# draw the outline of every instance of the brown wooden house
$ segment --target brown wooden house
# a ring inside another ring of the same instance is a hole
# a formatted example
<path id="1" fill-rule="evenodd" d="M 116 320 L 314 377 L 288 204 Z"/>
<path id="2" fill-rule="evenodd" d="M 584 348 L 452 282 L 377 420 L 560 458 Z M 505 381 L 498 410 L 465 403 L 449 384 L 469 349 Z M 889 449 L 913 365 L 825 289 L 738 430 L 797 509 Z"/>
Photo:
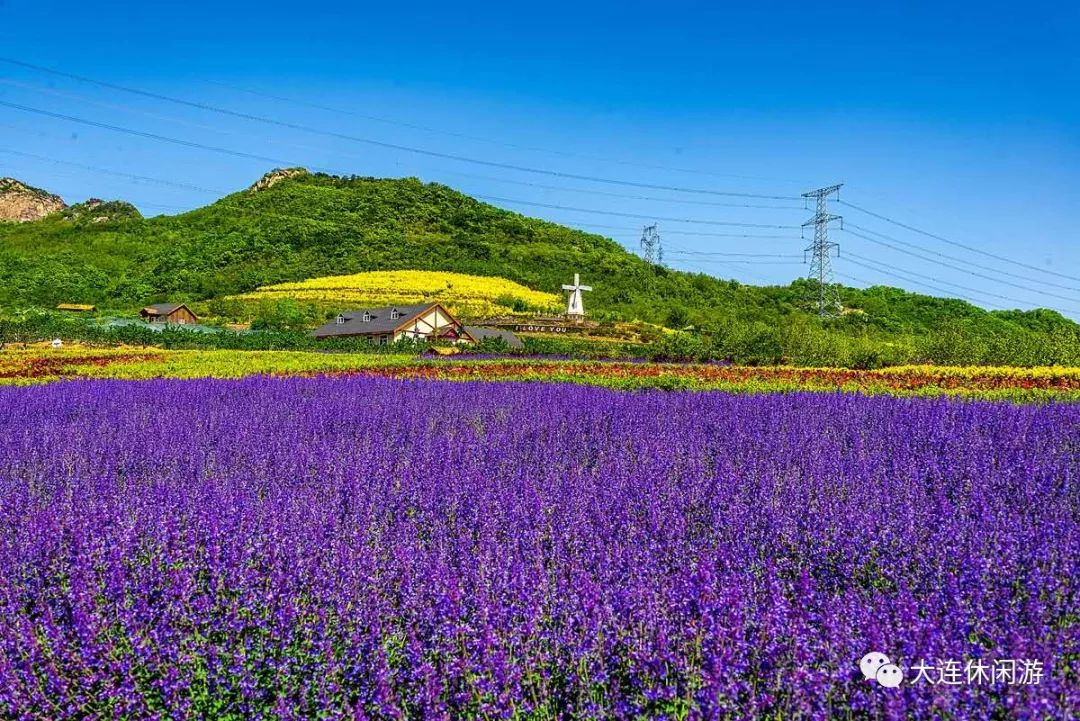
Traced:
<path id="1" fill-rule="evenodd" d="M 317 338 L 361 336 L 374 343 L 387 344 L 404 339 L 444 340 L 452 342 L 474 342 L 465 327 L 438 302 L 429 302 L 420 304 L 393 306 L 342 312 L 331 322 L 313 331 L 312 335 Z"/>
<path id="2" fill-rule="evenodd" d="M 147 306 L 140 311 L 140 316 L 149 323 L 183 324 L 193 324 L 198 322 L 198 318 L 184 303 L 160 303 Z"/>

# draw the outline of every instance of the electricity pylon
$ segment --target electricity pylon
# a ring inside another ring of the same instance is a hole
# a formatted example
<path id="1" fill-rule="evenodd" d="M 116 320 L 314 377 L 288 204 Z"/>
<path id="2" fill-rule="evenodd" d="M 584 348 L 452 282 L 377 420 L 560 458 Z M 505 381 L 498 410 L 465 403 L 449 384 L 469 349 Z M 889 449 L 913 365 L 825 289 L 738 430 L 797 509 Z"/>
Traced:
<path id="1" fill-rule="evenodd" d="M 840 221 L 842 230 L 842 217 L 828 213 L 827 201 L 830 196 L 837 195 L 842 184 L 837 184 L 803 193 L 802 196 L 808 200 L 812 198 L 816 201 L 815 215 L 803 224 L 803 227 L 814 226 L 814 239 L 812 244 L 803 251 L 812 255 L 808 279 L 816 281 L 816 298 L 812 299 L 816 305 L 819 316 L 826 317 L 838 315 L 842 309 L 838 291 L 836 287 L 831 266 L 830 253 L 834 248 L 839 256 L 839 244 L 830 241 L 828 235 L 829 224 L 833 221 Z"/>
<path id="2" fill-rule="evenodd" d="M 642 256 L 645 261 L 652 265 L 663 265 L 663 251 L 661 239 L 657 228 L 657 224 L 643 226 L 640 244 Z"/>

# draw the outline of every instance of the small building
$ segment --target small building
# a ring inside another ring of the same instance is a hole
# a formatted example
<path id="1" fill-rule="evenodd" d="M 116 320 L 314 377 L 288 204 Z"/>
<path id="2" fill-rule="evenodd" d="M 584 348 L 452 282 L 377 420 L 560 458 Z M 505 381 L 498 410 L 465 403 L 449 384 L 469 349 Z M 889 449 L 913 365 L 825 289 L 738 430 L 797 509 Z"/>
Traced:
<path id="1" fill-rule="evenodd" d="M 465 330 L 478 343 L 487 338 L 501 338 L 510 348 L 517 349 L 523 348 L 524 344 L 512 331 L 504 329 L 472 326 L 466 326 Z"/>
<path id="2" fill-rule="evenodd" d="M 143 308 L 140 312 L 140 316 L 149 323 L 182 324 L 182 325 L 198 323 L 198 318 L 184 303 L 157 303 Z"/>
<path id="3" fill-rule="evenodd" d="M 314 338 L 365 337 L 371 342 L 384 345 L 406 339 L 445 340 L 451 342 L 470 342 L 474 340 L 468 333 L 463 325 L 438 302 L 422 304 L 391 306 L 342 312 L 332 321 L 313 331 Z"/>
<path id="4" fill-rule="evenodd" d="M 566 315 L 567 318 L 576 323 L 580 323 L 584 320 L 585 314 L 583 302 L 583 292 L 594 290 L 589 286 L 581 285 L 579 273 L 574 273 L 574 284 L 563 284 L 561 289 L 570 291 Z"/>
<path id="5" fill-rule="evenodd" d="M 87 304 L 61 303 L 56 306 L 57 310 L 72 312 L 94 312 L 97 310 L 95 305 Z"/>

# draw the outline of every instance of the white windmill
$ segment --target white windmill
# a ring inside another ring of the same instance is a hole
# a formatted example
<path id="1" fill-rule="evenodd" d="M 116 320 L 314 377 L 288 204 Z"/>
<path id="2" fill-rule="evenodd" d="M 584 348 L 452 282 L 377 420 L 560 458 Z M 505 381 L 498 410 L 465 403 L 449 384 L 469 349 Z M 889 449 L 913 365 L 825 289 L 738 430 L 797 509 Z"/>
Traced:
<path id="1" fill-rule="evenodd" d="M 577 322 L 581 322 L 585 315 L 582 293 L 586 291 L 592 291 L 592 286 L 585 286 L 580 284 L 579 274 L 575 273 L 574 278 L 574 283 L 571 285 L 563 284 L 561 289 L 570 291 L 566 313 L 567 317 Z"/>

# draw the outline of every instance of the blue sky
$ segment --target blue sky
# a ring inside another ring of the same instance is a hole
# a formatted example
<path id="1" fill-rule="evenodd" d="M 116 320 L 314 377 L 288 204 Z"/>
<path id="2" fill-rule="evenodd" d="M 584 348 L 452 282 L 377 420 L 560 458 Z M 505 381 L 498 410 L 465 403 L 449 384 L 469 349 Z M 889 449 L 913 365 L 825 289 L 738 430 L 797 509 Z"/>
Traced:
<path id="1" fill-rule="evenodd" d="M 877 231 L 909 245 L 868 234 L 922 258 L 840 231 L 839 280 L 852 285 L 884 283 L 939 295 L 944 289 L 991 307 L 1054 307 L 1080 319 L 1080 68 L 1080 6 L 1070 3 L 782 3 L 740 4 L 698 3 L 388 4 L 342 3 L 59 3 L 0 0 L 0 56 L 323 130 L 507 164 L 649 184 L 781 196 L 843 181 L 842 199 L 945 238 L 1025 265 L 1016 265 L 906 230 L 843 205 L 833 206 L 857 232 Z M 810 215 L 794 203 L 633 188 L 519 172 L 425 156 L 246 121 L 0 63 L 0 101 L 268 157 L 337 173 L 434 179 L 476 195 L 508 199 L 495 204 L 598 232 L 635 249 L 645 218 L 682 218 L 659 223 L 672 266 L 756 283 L 785 283 L 806 272 L 798 229 L 746 229 L 721 223 L 797 226 Z M 0 105 L 0 172 L 56 191 L 72 202 L 91 196 L 129 199 L 147 214 L 188 210 L 250 183 L 275 164 L 162 143 Z M 160 178 L 204 190 L 130 180 L 101 170 Z M 515 204 L 511 200 L 644 216 L 628 217 Z M 777 235 L 766 239 L 693 233 Z M 742 253 L 756 256 L 707 256 L 688 253 Z"/>

